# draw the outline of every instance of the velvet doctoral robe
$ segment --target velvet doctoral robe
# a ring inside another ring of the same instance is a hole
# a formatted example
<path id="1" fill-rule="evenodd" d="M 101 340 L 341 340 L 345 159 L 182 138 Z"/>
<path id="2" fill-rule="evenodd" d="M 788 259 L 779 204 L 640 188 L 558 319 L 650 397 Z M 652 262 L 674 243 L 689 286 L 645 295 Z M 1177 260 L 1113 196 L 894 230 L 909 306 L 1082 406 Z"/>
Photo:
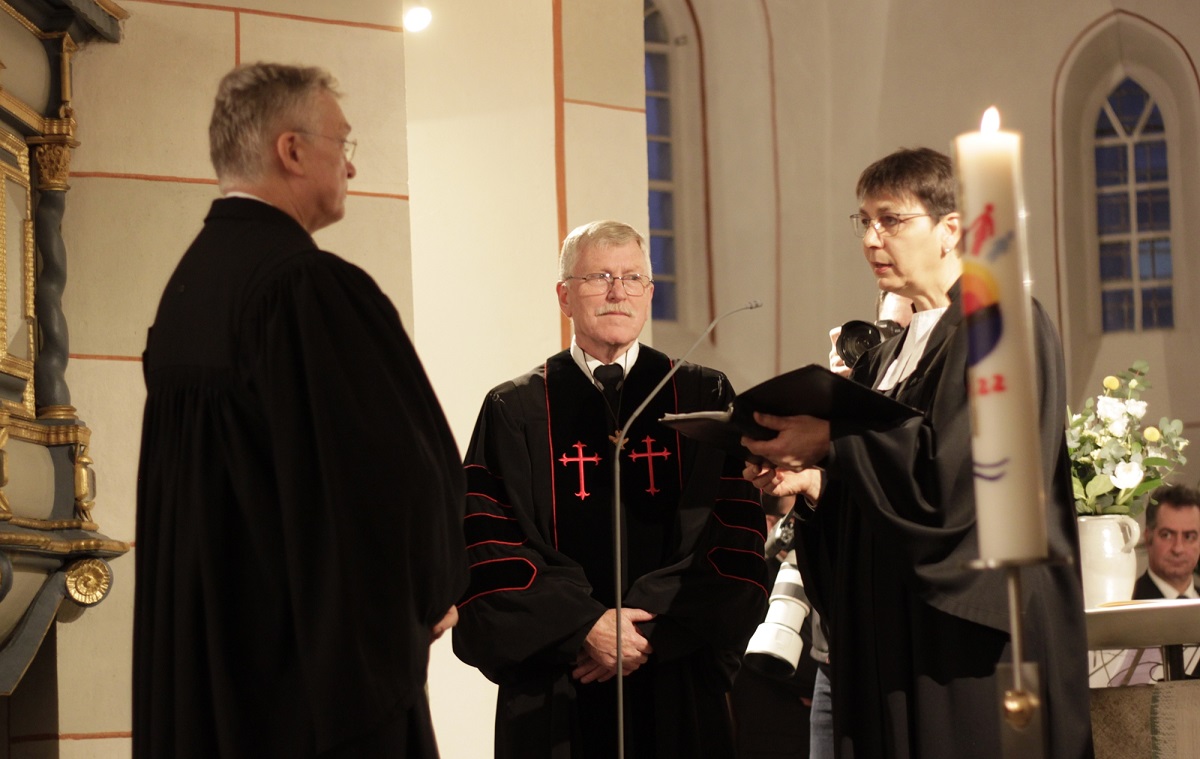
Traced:
<path id="1" fill-rule="evenodd" d="M 838 420 L 832 421 L 827 487 L 815 512 L 800 526 L 806 590 L 829 626 L 836 742 L 841 759 L 1000 759 L 1000 715 L 999 694 L 997 664 L 1010 659 L 1008 600 L 1004 573 L 969 569 L 965 563 L 978 557 L 967 379 L 967 337 L 956 284 L 950 307 L 935 326 L 915 373 L 888 393 L 925 413 L 896 428 L 881 430 Z M 1043 693 L 1042 712 L 1048 759 L 1075 759 L 1092 756 L 1084 620 L 1074 511 L 1064 434 L 1066 402 L 1063 364 L 1057 335 L 1044 310 L 1034 304 L 1039 417 L 1012 422 L 1039 425 L 1051 556 L 1063 561 L 1022 569 L 1025 660 L 1038 663 Z M 855 368 L 853 379 L 874 386 L 899 350 L 902 336 L 873 349 Z"/>
<path id="2" fill-rule="evenodd" d="M 428 380 L 389 300 L 363 270 L 317 248 L 310 236 L 287 214 L 251 199 L 216 200 L 202 230 L 167 283 L 143 357 L 147 393 L 139 470 L 134 651 L 134 757 L 149 759 L 168 757 L 233 757 L 432 756 L 424 691 L 431 629 L 466 587 L 467 570 L 461 523 L 465 485 L 456 447 Z"/>
<path id="3" fill-rule="evenodd" d="M 623 385 L 618 408 L 610 409 L 601 393 L 565 350 L 533 372 L 494 388 L 486 398 L 467 454 L 468 504 L 464 527 L 471 565 L 471 584 L 459 604 L 460 622 L 453 635 L 456 654 L 499 685 L 496 724 L 496 756 L 524 759 L 610 758 L 616 755 L 615 681 L 582 685 L 569 677 L 586 635 L 600 616 L 614 605 L 612 498 L 615 410 L 622 424 L 672 365 L 665 355 L 643 346 Z M 634 424 L 620 453 L 624 606 L 657 613 L 655 620 L 638 626 L 654 648 L 649 661 L 625 679 L 626 757 L 731 757 L 733 752 L 725 694 L 748 638 L 764 614 L 767 591 L 763 547 L 765 519 L 756 490 L 741 478 L 742 464 L 656 423 L 661 414 L 726 408 L 733 394 L 725 377 L 717 372 L 686 363 Z"/>

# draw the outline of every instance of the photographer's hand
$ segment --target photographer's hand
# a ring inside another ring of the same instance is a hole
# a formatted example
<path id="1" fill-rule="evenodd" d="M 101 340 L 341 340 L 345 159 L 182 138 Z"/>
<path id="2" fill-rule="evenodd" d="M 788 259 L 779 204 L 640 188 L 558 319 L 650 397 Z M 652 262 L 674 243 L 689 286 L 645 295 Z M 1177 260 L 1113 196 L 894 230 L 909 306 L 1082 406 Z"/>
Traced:
<path id="1" fill-rule="evenodd" d="M 792 499 L 799 494 L 815 504 L 821 495 L 822 469 L 813 467 L 799 471 L 783 470 L 772 467 L 747 462 L 743 472 L 743 478 L 749 481 L 765 494 L 783 499 Z M 783 513 L 790 510 L 790 503 L 788 507 Z"/>
<path id="2" fill-rule="evenodd" d="M 831 343 L 831 347 L 828 358 L 830 371 L 840 376 L 849 378 L 852 369 L 844 362 L 836 347 L 838 338 L 842 331 L 842 326 L 837 326 L 830 330 L 829 335 Z"/>

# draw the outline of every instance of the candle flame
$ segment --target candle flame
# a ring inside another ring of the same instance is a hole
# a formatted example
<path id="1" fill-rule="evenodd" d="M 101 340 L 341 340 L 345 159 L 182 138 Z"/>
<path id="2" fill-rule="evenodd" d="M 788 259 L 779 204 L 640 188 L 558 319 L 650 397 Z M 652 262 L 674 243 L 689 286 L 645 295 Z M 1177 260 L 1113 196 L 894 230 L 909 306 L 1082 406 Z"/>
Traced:
<path id="1" fill-rule="evenodd" d="M 1000 121 L 1000 115 L 998 109 L 994 106 L 990 106 L 984 113 L 981 122 L 980 131 L 984 133 L 994 133 L 999 131 Z"/>

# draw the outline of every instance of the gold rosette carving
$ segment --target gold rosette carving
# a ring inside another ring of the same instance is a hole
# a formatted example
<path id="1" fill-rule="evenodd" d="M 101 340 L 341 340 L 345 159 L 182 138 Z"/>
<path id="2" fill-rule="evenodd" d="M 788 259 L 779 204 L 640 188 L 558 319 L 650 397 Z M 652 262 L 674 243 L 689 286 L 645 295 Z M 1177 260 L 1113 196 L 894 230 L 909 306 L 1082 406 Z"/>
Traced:
<path id="1" fill-rule="evenodd" d="M 92 606 L 100 602 L 108 593 L 111 587 L 113 577 L 111 567 L 103 560 L 93 558 L 77 561 L 66 570 L 66 590 L 71 599 L 83 606 Z"/>

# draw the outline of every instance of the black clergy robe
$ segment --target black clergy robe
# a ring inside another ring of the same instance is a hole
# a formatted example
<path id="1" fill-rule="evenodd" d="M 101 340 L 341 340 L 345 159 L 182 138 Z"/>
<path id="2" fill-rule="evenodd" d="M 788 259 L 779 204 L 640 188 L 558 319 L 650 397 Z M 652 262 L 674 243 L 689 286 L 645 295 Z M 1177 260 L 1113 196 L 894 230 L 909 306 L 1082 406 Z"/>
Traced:
<path id="1" fill-rule="evenodd" d="M 531 373 L 494 388 L 485 399 L 466 458 L 468 497 L 464 527 L 471 566 L 471 584 L 459 603 L 460 623 L 453 633 L 455 653 L 499 685 L 496 724 L 496 756 L 517 759 L 610 759 L 616 755 L 615 681 L 582 685 L 569 677 L 585 637 L 599 617 L 614 604 L 612 525 L 613 442 L 618 426 L 593 383 L 565 350 Z M 723 374 L 686 363 L 634 424 L 621 455 L 624 605 L 657 613 L 655 620 L 638 626 L 654 648 L 648 662 L 624 679 L 627 758 L 733 757 L 726 693 L 748 638 L 764 614 L 767 591 L 763 548 L 765 521 L 757 491 L 741 478 L 742 464 L 657 424 L 661 414 L 726 408 L 733 394 Z M 643 346 L 624 383 L 619 408 L 621 424 L 671 367 L 666 355 Z"/>
<path id="2" fill-rule="evenodd" d="M 215 201 L 202 230 L 168 282 L 143 356 L 147 390 L 140 461 L 137 515 L 133 741 L 136 758 L 435 756 L 424 688 L 431 629 L 466 587 L 467 569 L 461 531 L 464 481 L 457 449 L 428 380 L 389 300 L 363 270 L 319 249 L 291 216 L 249 198 Z"/>
<path id="3" fill-rule="evenodd" d="M 935 327 L 914 374 L 888 393 L 926 414 L 883 432 L 847 422 L 832 421 L 827 490 L 801 529 L 806 590 L 829 627 L 835 736 L 840 759 L 998 759 L 1001 755 L 997 663 L 1011 660 L 1007 592 L 1003 572 L 969 570 L 964 564 L 978 557 L 967 384 L 967 333 L 955 285 L 951 305 Z M 1039 664 L 1048 759 L 1075 759 L 1092 756 L 1086 645 L 1075 519 L 1064 434 L 1066 401 L 1061 350 L 1054 327 L 1040 305 L 1034 303 L 1039 418 L 1012 422 L 1039 425 L 1051 556 L 1072 561 L 1022 569 L 1025 659 Z M 897 354 L 904 338 L 896 337 L 866 355 L 851 376 L 873 387 Z"/>

